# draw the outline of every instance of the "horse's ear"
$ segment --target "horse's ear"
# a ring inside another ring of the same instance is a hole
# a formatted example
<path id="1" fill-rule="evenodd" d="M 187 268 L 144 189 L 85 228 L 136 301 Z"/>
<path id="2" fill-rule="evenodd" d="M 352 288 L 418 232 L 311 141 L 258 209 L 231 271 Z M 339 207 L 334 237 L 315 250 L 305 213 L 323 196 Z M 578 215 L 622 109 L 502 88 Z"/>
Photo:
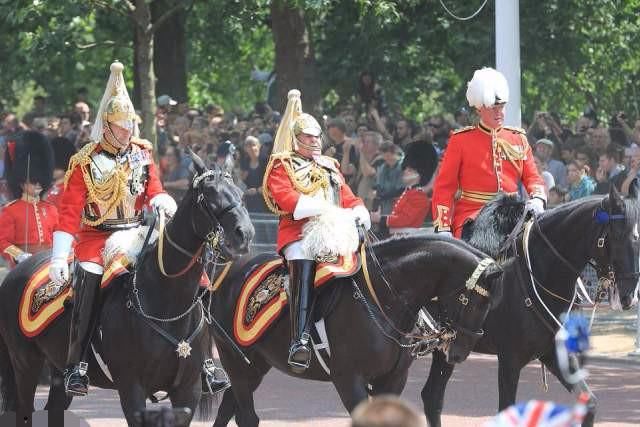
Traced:
<path id="1" fill-rule="evenodd" d="M 192 151 L 190 147 L 186 147 L 186 153 L 191 157 L 193 164 L 195 172 L 199 175 L 203 173 L 207 170 L 206 166 L 203 161 L 197 154 Z"/>
<path id="2" fill-rule="evenodd" d="M 617 190 L 614 184 L 610 186 L 609 198 L 610 208 L 612 211 L 615 210 L 624 210 L 624 201 L 621 195 Z"/>

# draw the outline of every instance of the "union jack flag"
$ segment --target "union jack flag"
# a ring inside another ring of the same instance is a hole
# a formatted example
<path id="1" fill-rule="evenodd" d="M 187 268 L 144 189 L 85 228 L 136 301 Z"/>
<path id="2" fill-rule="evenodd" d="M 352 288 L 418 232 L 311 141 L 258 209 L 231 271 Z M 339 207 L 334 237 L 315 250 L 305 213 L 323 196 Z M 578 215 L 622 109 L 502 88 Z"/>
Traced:
<path id="1" fill-rule="evenodd" d="M 587 412 L 585 397 L 581 396 L 575 406 L 571 407 L 563 405 L 559 405 L 552 402 L 534 400 L 512 406 L 499 413 L 493 420 L 487 423 L 485 427 L 575 427 L 580 426 Z"/>

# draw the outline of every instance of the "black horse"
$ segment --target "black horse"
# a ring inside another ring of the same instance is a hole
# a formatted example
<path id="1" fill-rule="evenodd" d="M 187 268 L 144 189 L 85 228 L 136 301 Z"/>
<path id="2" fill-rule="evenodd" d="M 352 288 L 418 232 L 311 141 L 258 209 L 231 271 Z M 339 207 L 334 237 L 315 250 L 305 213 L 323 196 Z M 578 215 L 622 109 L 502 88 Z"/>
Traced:
<path id="1" fill-rule="evenodd" d="M 482 332 L 478 330 L 490 307 L 500 299 L 501 290 L 496 279 L 502 272 L 492 260 L 463 242 L 430 234 L 419 233 L 411 236 L 391 238 L 371 245 L 367 265 L 374 293 L 368 291 L 364 268 L 351 278 L 336 279 L 315 298 L 316 318 L 323 317 L 330 346 L 329 375 L 323 368 L 317 358 L 313 358 L 309 369 L 303 374 L 293 374 L 286 363 L 290 335 L 287 309 L 256 343 L 246 348 L 245 352 L 251 364 L 247 364 L 217 329 L 213 330 L 221 360 L 231 379 L 232 387 L 225 392 L 214 426 L 225 426 L 235 414 L 236 423 L 242 427 L 259 425 L 254 406 L 253 393 L 271 367 L 300 378 L 333 382 L 345 407 L 349 412 L 369 394 L 400 393 L 404 387 L 412 359 L 407 339 L 415 324 L 419 309 L 436 296 L 442 300 L 459 301 L 451 319 L 459 338 L 471 337 L 466 348 L 452 346 L 449 353 L 452 360 L 463 361 Z M 225 330 L 231 331 L 235 306 L 241 283 L 256 265 L 276 256 L 260 256 L 233 270 L 214 296 L 214 312 Z M 383 310 L 377 308 L 376 295 Z M 479 287 L 472 286 L 476 280 Z"/>
<path id="2" fill-rule="evenodd" d="M 174 407 L 189 407 L 193 414 L 201 393 L 200 375 L 209 333 L 203 326 L 203 309 L 198 299 L 200 278 L 203 270 L 203 248 L 213 244 L 212 239 L 224 240 L 224 246 L 234 254 L 246 253 L 254 232 L 248 213 L 241 203 L 241 193 L 226 174 L 217 170 L 207 170 L 201 159 L 191 153 L 196 176 L 172 220 L 167 225 L 157 242 L 142 252 L 135 274 L 123 276 L 106 291 L 101 316 L 101 338 L 94 336 L 93 344 L 101 349 L 100 354 L 112 377 L 113 382 L 102 371 L 95 358 L 90 357 L 89 368 L 92 386 L 117 389 L 126 419 L 130 425 L 135 424 L 134 413 L 145 408 L 145 399 L 158 390 L 167 391 Z M 34 395 L 39 375 L 45 360 L 57 370 L 57 379 L 66 359 L 71 313 L 67 310 L 34 339 L 28 339 L 22 334 L 17 323 L 19 302 L 25 285 L 36 269 L 48 261 L 49 252 L 34 256 L 11 271 L 0 287 L 0 364 L 2 411 L 15 411 L 20 418 L 30 416 L 33 410 Z M 68 407 L 70 399 L 64 397 L 64 390 L 59 382 L 53 382 L 48 408 Z M 190 344 L 194 350 L 187 356 L 188 348 L 182 342 L 183 356 L 177 355 L 177 343 L 182 340 Z"/>
<path id="3" fill-rule="evenodd" d="M 531 272 L 536 281 L 533 285 L 526 262 L 523 246 L 524 229 L 517 236 L 517 253 L 512 252 L 507 260 L 501 264 L 503 269 L 504 296 L 500 304 L 490 312 L 484 325 L 485 334 L 473 351 L 498 355 L 499 369 L 499 411 L 514 404 L 521 368 L 537 358 L 554 374 L 567 389 L 571 389 L 560 373 L 555 356 L 554 336 L 559 326 L 554 319 L 567 310 L 574 295 L 576 279 L 589 260 L 594 260 L 602 284 L 611 285 L 610 296 L 613 305 L 619 300 L 623 309 L 629 309 L 635 301 L 638 281 L 638 223 L 640 219 L 640 208 L 635 195 L 624 201 L 613 188 L 609 196 L 580 199 L 546 212 L 534 222 L 529 231 L 528 251 L 531 255 Z M 427 383 L 421 393 L 427 419 L 432 427 L 439 426 L 446 386 L 454 368 L 440 352 L 435 351 Z M 493 242 L 494 251 L 506 237 L 494 236 L 482 224 L 490 223 L 500 233 L 509 233 L 518 215 L 504 215 L 514 211 L 513 202 L 502 200 L 487 205 L 480 214 L 470 238 L 472 242 Z M 521 203 L 515 210 L 519 214 L 525 209 Z M 545 310 L 546 305 L 553 317 Z M 489 253 L 493 250 L 484 246 Z"/>

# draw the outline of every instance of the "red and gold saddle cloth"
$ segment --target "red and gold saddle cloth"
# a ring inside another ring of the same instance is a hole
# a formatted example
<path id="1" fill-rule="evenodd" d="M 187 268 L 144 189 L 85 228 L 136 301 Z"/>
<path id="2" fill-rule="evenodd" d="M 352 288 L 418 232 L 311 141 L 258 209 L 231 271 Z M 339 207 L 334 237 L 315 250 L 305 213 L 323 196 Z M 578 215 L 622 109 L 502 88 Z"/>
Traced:
<path id="1" fill-rule="evenodd" d="M 241 346 L 249 346 L 256 342 L 280 315 L 287 302 L 287 295 L 283 285 L 287 274 L 282 258 L 277 258 L 258 265 L 243 283 L 236 305 L 233 322 L 234 337 Z M 333 279 L 352 276 L 360 270 L 360 258 L 355 254 L 348 257 L 339 257 L 333 260 L 329 260 L 317 263 L 314 287 L 319 288 Z"/>
<path id="2" fill-rule="evenodd" d="M 50 261 L 48 260 L 37 267 L 35 272 L 25 286 L 20 302 L 18 312 L 20 329 L 25 336 L 34 337 L 38 335 L 52 322 L 64 312 L 64 302 L 71 294 L 71 280 L 63 286 L 59 286 L 50 281 L 48 273 Z M 125 255 L 117 255 L 104 270 L 101 282 L 101 290 L 109 287 L 115 279 L 125 274 L 129 273 L 130 261 Z M 207 275 L 203 272 L 200 285 L 204 287 L 210 284 Z M 70 264 L 70 273 L 74 269 Z"/>

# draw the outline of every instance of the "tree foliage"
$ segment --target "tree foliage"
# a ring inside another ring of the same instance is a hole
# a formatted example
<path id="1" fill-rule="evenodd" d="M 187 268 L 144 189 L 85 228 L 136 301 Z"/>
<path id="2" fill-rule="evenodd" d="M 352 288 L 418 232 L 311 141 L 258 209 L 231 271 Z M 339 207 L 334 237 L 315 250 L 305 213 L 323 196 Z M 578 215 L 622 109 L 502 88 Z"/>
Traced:
<path id="1" fill-rule="evenodd" d="M 429 114 L 453 110 L 465 104 L 465 85 L 476 68 L 494 64 L 494 1 L 490 3 L 471 21 L 456 21 L 444 11 L 437 0 L 289 0 L 289 4 L 303 10 L 318 64 L 318 89 L 324 100 L 323 107 L 330 109 L 354 101 L 358 74 L 365 69 L 375 73 L 384 88 L 392 111 L 418 118 Z M 640 41 L 640 0 L 521 0 L 520 4 L 523 112 L 528 118 L 537 110 L 553 110 L 575 119 L 588 104 L 594 106 L 603 117 L 619 109 L 637 117 L 640 73 L 640 57 L 636 54 Z M 115 58 L 133 64 L 133 24 L 121 13 L 123 0 L 95 0 L 87 2 L 40 0 L 0 0 L 0 70 L 7 84 L 0 86 L 0 99 L 8 105 L 16 105 L 28 86 L 47 94 L 54 105 L 68 105 L 77 86 L 87 86 L 93 99 L 99 98 L 110 61 Z M 187 15 L 187 62 L 189 99 L 192 104 L 218 103 L 229 109 L 250 107 L 254 102 L 265 98 L 265 85 L 250 79 L 252 69 L 273 70 L 275 56 L 268 0 L 196 0 Z M 462 15 L 472 13 L 481 2 L 446 0 L 447 7 Z"/>

